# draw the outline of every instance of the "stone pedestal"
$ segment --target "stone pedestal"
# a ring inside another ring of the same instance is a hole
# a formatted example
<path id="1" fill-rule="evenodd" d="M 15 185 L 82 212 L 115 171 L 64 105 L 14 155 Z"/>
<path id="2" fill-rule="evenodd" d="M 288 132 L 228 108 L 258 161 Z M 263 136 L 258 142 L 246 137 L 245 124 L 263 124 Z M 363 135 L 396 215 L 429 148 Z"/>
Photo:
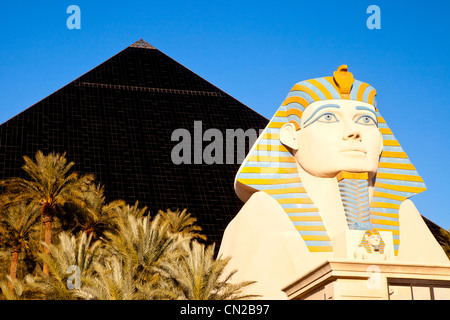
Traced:
<path id="1" fill-rule="evenodd" d="M 283 289 L 290 300 L 338 300 L 361 299 L 396 300 L 417 300 L 450 299 L 450 265 L 439 265 L 385 261 L 359 261 L 343 259 L 330 259 L 304 275 L 294 282 Z"/>

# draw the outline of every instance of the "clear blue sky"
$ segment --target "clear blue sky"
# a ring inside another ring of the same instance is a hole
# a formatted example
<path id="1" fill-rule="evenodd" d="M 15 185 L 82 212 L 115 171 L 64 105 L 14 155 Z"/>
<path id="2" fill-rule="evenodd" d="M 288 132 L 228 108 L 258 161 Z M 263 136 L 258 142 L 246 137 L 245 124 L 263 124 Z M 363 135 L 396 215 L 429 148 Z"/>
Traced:
<path id="1" fill-rule="evenodd" d="M 329 75 L 341 64 L 347 64 L 355 78 L 369 83 L 377 89 L 380 111 L 426 183 L 428 190 L 412 199 L 422 214 L 446 229 L 450 228 L 450 210 L 447 204 L 450 194 L 448 167 L 450 163 L 450 60 L 450 0 L 409 1 L 360 0 L 322 1 L 196 1 L 109 1 L 59 0 L 55 1 L 3 1 L 0 7 L 0 123 L 4 122 L 106 60 L 140 38 L 145 40 L 193 71 L 269 119 L 295 83 L 302 80 Z M 69 5 L 78 5 L 81 10 L 81 30 L 69 30 L 65 24 L 69 15 L 65 12 Z M 365 12 L 369 5 L 377 5 L 381 10 L 381 30 L 369 30 L 365 24 L 370 15 Z"/>

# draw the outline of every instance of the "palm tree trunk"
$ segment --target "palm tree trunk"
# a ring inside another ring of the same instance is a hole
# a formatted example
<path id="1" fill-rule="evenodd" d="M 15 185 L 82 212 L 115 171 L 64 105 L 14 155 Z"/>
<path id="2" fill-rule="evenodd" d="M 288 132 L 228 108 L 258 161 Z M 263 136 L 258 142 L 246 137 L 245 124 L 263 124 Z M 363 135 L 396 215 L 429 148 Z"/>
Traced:
<path id="1" fill-rule="evenodd" d="M 10 277 L 11 279 L 9 283 L 8 284 L 11 290 L 13 289 L 13 282 L 16 278 L 16 276 L 18 265 L 18 261 L 20 249 L 18 250 L 15 248 L 14 247 L 11 251 L 11 258 L 10 273 Z"/>
<path id="2" fill-rule="evenodd" d="M 44 224 L 44 241 L 46 245 L 44 248 L 44 253 L 48 255 L 49 254 L 50 254 L 49 248 L 51 244 L 52 232 L 52 223 L 54 214 L 56 209 L 55 206 L 48 203 L 46 203 L 42 206 L 41 211 L 41 215 L 42 221 Z M 45 262 L 43 265 L 43 272 L 45 275 L 49 275 L 48 265 Z"/>
<path id="3" fill-rule="evenodd" d="M 44 241 L 46 245 L 44 248 L 44 253 L 48 255 L 50 254 L 50 252 L 48 248 L 51 244 L 52 226 L 52 221 L 48 221 L 44 223 Z M 48 265 L 45 263 L 44 262 L 43 268 L 43 272 L 45 275 L 49 275 Z"/>

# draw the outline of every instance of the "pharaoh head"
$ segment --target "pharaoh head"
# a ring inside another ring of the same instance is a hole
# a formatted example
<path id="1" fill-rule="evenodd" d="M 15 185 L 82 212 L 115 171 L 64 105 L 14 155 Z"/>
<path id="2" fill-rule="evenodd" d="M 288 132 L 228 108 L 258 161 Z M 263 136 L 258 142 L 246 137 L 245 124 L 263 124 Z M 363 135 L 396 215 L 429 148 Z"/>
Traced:
<path id="1" fill-rule="evenodd" d="M 344 64 L 338 68 L 331 76 L 302 81 L 295 84 L 263 132 L 257 140 L 239 169 L 235 181 L 235 189 L 238 196 L 245 202 L 255 191 L 264 191 L 275 199 L 285 211 L 306 243 L 310 252 L 327 252 L 332 251 L 327 231 L 321 218 L 319 210 L 309 197 L 299 173 L 300 168 L 312 176 L 320 178 L 337 178 L 344 189 L 348 184 L 348 178 L 355 179 L 373 185 L 373 193 L 370 203 L 367 196 L 367 209 L 362 220 L 349 224 L 349 229 L 391 231 L 393 234 L 395 255 L 398 249 L 400 240 L 399 233 L 398 212 L 401 202 L 414 195 L 425 190 L 425 185 L 378 110 L 376 99 L 376 90 L 367 83 L 355 79 Z"/>
<path id="2" fill-rule="evenodd" d="M 335 177 L 340 171 L 359 172 L 368 172 L 372 177 L 377 170 L 379 157 L 383 147 L 383 139 L 378 127 L 378 118 L 376 113 L 375 90 L 369 86 L 362 85 L 359 97 L 355 87 L 350 97 L 351 89 L 355 81 L 346 66 L 342 66 L 334 73 L 333 82 L 329 78 L 310 80 L 297 85 L 297 89 L 305 89 L 320 98 L 320 93 L 325 96 L 326 100 L 307 100 L 305 94 L 301 94 L 296 99 L 301 106 L 290 104 L 286 111 L 289 121 L 280 128 L 280 141 L 290 149 L 297 161 L 305 171 L 312 175 L 320 177 Z M 340 92 L 340 96 L 324 95 L 330 91 L 323 86 L 328 83 L 330 85 L 334 84 Z M 324 89 L 314 92 L 313 87 L 320 89 L 321 84 Z M 362 83 L 356 83 L 359 91 Z M 369 92 L 365 98 L 364 94 L 365 90 Z"/>
<path id="3" fill-rule="evenodd" d="M 367 252 L 368 253 L 372 253 L 377 252 L 383 255 L 384 251 L 385 244 L 378 231 L 374 230 L 375 231 L 369 230 L 365 232 L 360 244 L 363 248 L 364 247 Z"/>

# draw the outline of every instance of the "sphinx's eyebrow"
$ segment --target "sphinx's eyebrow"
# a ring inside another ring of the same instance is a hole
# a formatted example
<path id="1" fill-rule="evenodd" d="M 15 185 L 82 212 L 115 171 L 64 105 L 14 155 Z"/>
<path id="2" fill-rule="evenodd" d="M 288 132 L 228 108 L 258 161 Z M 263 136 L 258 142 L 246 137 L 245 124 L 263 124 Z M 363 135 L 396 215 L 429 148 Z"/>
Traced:
<path id="1" fill-rule="evenodd" d="M 372 112 L 375 116 L 377 119 L 377 115 L 375 111 L 370 108 L 362 106 L 356 106 L 356 109 L 359 110 L 364 110 Z"/>
<path id="2" fill-rule="evenodd" d="M 328 104 L 321 106 L 316 109 L 313 113 L 303 124 L 303 126 L 307 125 L 308 121 L 310 121 L 312 117 L 313 118 L 316 113 L 325 108 L 340 108 L 340 106 L 336 104 Z"/>

